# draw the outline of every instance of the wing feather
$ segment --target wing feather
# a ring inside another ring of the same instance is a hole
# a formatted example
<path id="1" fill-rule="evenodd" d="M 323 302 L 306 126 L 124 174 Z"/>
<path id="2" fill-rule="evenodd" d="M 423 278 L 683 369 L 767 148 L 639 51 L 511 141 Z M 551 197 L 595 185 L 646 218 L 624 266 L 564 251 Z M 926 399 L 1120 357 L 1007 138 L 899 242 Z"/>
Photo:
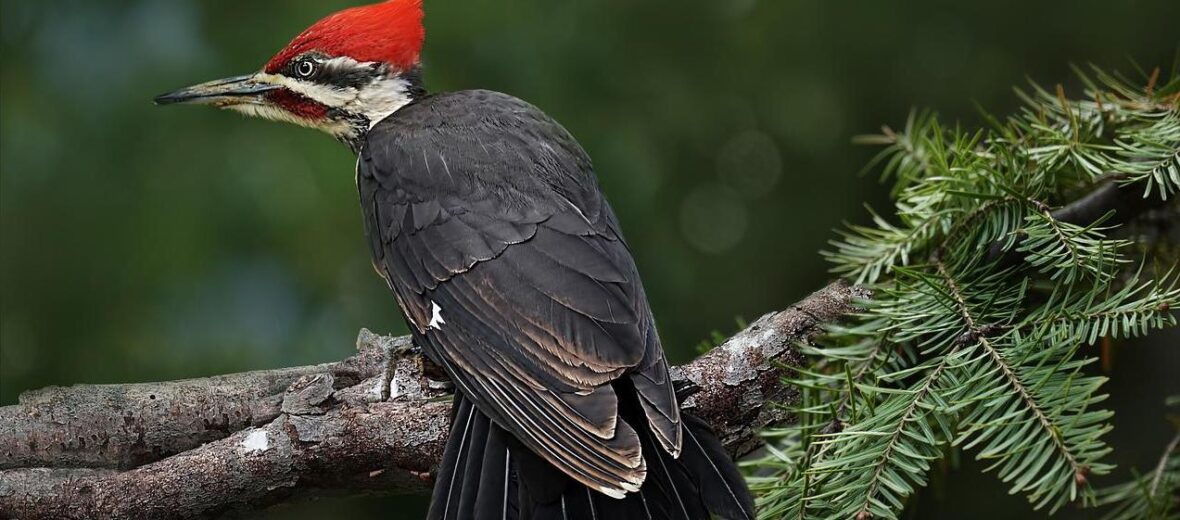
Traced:
<path id="1" fill-rule="evenodd" d="M 598 192 L 588 158 L 566 131 L 533 107 L 504 95 L 476 91 L 459 97 L 438 96 L 408 106 L 372 129 L 358 161 L 357 180 L 375 267 L 387 279 L 423 350 L 441 364 L 472 404 L 542 458 L 584 484 L 614 496 L 638 490 L 646 475 L 646 464 L 636 428 L 619 417 L 615 380 L 630 374 L 656 438 L 672 454 L 680 450 L 679 413 L 637 272 L 611 211 Z"/>

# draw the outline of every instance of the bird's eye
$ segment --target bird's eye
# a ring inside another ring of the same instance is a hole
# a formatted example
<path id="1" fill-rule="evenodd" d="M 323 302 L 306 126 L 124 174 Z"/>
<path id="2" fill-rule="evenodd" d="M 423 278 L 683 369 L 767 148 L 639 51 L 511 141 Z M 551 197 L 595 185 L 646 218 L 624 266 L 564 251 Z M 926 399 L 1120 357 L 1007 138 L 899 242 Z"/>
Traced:
<path id="1" fill-rule="evenodd" d="M 310 78 L 317 72 L 317 64 L 311 60 L 302 60 L 297 62 L 294 68 L 294 71 L 297 76 L 304 79 Z"/>

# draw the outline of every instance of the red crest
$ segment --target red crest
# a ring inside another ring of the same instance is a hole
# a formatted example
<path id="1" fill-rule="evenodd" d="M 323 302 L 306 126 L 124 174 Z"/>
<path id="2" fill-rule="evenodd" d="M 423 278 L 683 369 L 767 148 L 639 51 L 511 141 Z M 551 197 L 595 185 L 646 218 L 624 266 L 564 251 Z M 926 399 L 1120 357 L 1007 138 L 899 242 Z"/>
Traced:
<path id="1" fill-rule="evenodd" d="M 420 52 L 425 35 L 421 0 L 388 0 L 375 4 L 346 9 L 321 19 L 296 37 L 267 63 L 264 70 L 269 73 L 276 73 L 291 59 L 309 51 L 319 51 L 331 56 L 347 56 L 362 62 L 383 62 L 403 70 L 407 69 L 418 63 Z"/>

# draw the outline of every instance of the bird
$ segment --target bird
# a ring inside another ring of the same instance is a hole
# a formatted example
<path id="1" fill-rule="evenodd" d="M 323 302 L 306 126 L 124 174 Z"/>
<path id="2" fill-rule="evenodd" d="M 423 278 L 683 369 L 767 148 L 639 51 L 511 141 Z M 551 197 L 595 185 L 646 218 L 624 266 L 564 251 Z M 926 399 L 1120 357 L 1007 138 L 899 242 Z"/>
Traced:
<path id="1" fill-rule="evenodd" d="M 705 422 L 682 410 L 636 264 L 585 150 L 564 127 L 535 106 L 510 95 L 487 90 L 426 91 L 420 56 L 425 39 L 422 0 L 390 0 L 341 10 L 312 24 L 273 56 L 258 72 L 198 84 L 157 96 L 156 104 L 203 104 L 325 131 L 356 153 L 355 177 L 362 211 L 363 230 L 375 269 L 390 289 L 417 346 L 454 384 L 450 434 L 435 479 L 428 519 L 750 519 L 756 516 L 752 497 L 734 461 Z"/>

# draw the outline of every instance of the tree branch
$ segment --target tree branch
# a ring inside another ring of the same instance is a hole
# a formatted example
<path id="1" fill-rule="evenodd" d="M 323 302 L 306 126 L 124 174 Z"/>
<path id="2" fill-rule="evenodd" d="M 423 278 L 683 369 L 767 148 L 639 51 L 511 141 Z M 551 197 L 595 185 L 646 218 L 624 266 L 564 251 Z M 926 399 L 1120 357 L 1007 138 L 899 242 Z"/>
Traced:
<path id="1" fill-rule="evenodd" d="M 1121 185 L 1116 178 L 1106 181 L 1087 194 L 1049 213 L 1053 220 L 1081 226 L 1089 226 L 1113 211 L 1111 216 L 1103 225 L 1114 226 L 1128 223 L 1147 212 L 1175 204 L 1173 199 L 1163 199 L 1159 197 L 1144 197 L 1142 186 L 1137 184 L 1129 185 Z M 1005 249 L 1003 239 L 990 245 L 988 258 L 993 260 L 999 258 L 1007 265 L 1019 264 L 1020 256 L 1016 251 L 1024 238 L 1022 233 L 1011 246 Z"/>
<path id="2" fill-rule="evenodd" d="M 17 405 L 0 408 L 0 518 L 192 518 L 265 507 L 295 495 L 340 492 L 427 493 L 448 434 L 450 402 L 442 386 L 425 375 L 423 361 L 406 337 L 389 338 L 362 331 L 358 340 L 358 354 L 341 362 L 172 382 L 119 385 L 81 385 L 65 388 L 48 388 L 23 394 Z M 757 433 L 763 426 L 788 419 L 786 411 L 772 403 L 792 402 L 797 391 L 782 384 L 782 376 L 801 359 L 791 346 L 814 337 L 822 324 L 854 311 L 854 301 L 871 296 L 865 289 L 837 282 L 815 293 L 789 309 L 765 315 L 721 345 L 687 365 L 672 368 L 683 406 L 709 422 L 734 455 L 747 454 L 761 444 Z"/>
<path id="3" fill-rule="evenodd" d="M 1108 181 L 1086 195 L 1052 212 L 1052 216 L 1057 220 L 1081 226 L 1085 226 L 1097 221 L 1108 213 L 1115 212 L 1105 225 L 1123 224 L 1130 221 L 1147 211 L 1165 206 L 1171 201 L 1155 196 L 1145 197 L 1140 184 L 1122 185 L 1117 179 Z"/>

